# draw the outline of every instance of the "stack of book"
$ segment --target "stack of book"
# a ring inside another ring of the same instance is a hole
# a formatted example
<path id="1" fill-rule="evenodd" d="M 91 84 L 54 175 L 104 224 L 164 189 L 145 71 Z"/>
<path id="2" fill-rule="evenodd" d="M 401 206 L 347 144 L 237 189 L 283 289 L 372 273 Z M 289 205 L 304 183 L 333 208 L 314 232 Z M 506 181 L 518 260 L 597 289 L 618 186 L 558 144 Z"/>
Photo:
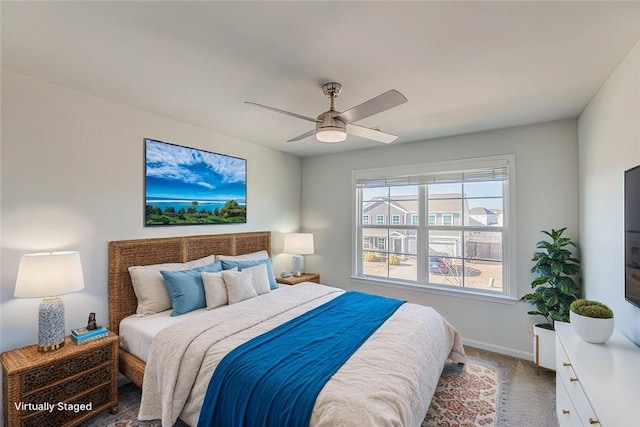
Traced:
<path id="1" fill-rule="evenodd" d="M 84 328 L 73 329 L 71 335 L 72 340 L 77 344 L 82 344 L 98 339 L 102 338 L 107 337 L 109 332 L 106 328 L 102 327 L 98 327 L 95 329 L 91 330 Z"/>

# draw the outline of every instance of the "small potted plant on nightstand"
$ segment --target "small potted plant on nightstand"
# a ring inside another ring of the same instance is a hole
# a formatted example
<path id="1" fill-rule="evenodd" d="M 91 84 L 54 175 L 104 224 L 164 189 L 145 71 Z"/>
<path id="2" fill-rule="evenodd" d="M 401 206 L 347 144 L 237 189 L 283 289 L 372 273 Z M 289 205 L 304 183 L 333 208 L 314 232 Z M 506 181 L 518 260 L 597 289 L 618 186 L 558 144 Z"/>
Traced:
<path id="1" fill-rule="evenodd" d="M 580 291 L 579 285 L 574 278 L 580 273 L 580 262 L 566 246 L 577 246 L 571 239 L 562 236 L 566 228 L 542 232 L 552 238 L 551 242 L 543 240 L 537 243 L 536 248 L 544 251 L 535 251 L 532 260 L 535 264 L 530 271 L 538 276 L 530 283 L 534 291 L 525 295 L 519 300 L 528 302 L 536 308 L 527 314 L 543 316 L 547 322 L 534 325 L 534 352 L 536 368 L 543 367 L 555 370 L 555 336 L 554 321 L 568 322 L 570 304 L 578 298 Z"/>
<path id="2" fill-rule="evenodd" d="M 578 299 L 571 304 L 570 309 L 570 321 L 574 329 L 581 339 L 587 342 L 599 344 L 607 341 L 612 335 L 614 328 L 614 320 L 612 310 L 604 304 L 599 302 L 583 299 Z"/>

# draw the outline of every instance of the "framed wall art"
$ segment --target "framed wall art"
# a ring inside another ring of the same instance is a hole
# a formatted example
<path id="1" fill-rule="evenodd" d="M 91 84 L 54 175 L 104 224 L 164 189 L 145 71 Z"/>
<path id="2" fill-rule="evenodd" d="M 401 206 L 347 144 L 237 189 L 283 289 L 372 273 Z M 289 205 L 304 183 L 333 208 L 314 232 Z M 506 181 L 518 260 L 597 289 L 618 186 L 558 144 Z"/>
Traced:
<path id="1" fill-rule="evenodd" d="M 246 223 L 246 180 L 247 160 L 239 158 L 145 138 L 145 226 L 212 224 Z"/>

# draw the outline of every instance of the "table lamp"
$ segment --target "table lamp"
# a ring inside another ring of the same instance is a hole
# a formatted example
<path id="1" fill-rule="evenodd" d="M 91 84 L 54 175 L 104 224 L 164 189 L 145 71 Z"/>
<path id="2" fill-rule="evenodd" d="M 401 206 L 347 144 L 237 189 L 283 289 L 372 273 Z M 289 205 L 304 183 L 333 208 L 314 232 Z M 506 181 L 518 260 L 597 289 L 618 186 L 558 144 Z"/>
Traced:
<path id="1" fill-rule="evenodd" d="M 284 235 L 284 247 L 283 251 L 286 253 L 294 254 L 292 262 L 292 274 L 295 276 L 301 276 L 304 270 L 304 260 L 303 255 L 314 253 L 314 249 L 313 234 L 309 233 L 289 233 Z"/>
<path id="2" fill-rule="evenodd" d="M 65 320 L 64 305 L 59 295 L 75 292 L 84 289 L 83 274 L 80 259 L 79 252 L 75 251 L 36 253 L 23 255 L 20 260 L 14 297 L 45 297 L 39 306 L 38 351 L 45 352 L 55 350 L 64 346 L 65 334 Z"/>

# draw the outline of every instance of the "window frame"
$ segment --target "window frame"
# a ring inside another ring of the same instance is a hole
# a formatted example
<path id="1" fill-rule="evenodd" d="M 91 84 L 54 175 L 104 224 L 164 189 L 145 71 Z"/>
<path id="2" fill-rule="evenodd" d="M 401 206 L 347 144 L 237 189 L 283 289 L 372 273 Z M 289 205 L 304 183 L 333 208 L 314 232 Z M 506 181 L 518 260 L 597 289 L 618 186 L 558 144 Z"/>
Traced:
<path id="1" fill-rule="evenodd" d="M 495 292 L 469 287 L 454 287 L 429 283 L 428 262 L 423 261 L 419 263 L 416 281 L 398 279 L 362 274 L 363 268 L 361 241 L 362 224 L 358 221 L 352 226 L 352 279 L 384 286 L 407 288 L 408 287 L 423 291 L 475 299 L 511 303 L 517 302 L 516 215 L 515 195 L 516 189 L 515 155 L 509 154 L 495 156 L 396 166 L 356 170 L 352 170 L 352 218 L 360 219 L 359 213 L 362 207 L 361 192 L 357 184 L 361 179 L 396 179 L 410 177 L 416 175 L 425 175 L 443 173 L 466 172 L 497 167 L 506 167 L 506 179 L 502 181 L 503 191 L 503 226 L 490 226 L 491 230 L 502 232 L 502 265 L 503 283 L 502 292 Z M 421 200 L 418 225 L 409 224 L 398 227 L 391 224 L 375 224 L 374 227 L 415 229 L 418 241 L 418 257 L 428 261 L 428 245 L 421 243 L 426 241 L 427 231 L 429 227 L 426 212 L 425 200 Z M 466 228 L 464 221 L 461 217 L 461 224 L 452 226 Z"/>

